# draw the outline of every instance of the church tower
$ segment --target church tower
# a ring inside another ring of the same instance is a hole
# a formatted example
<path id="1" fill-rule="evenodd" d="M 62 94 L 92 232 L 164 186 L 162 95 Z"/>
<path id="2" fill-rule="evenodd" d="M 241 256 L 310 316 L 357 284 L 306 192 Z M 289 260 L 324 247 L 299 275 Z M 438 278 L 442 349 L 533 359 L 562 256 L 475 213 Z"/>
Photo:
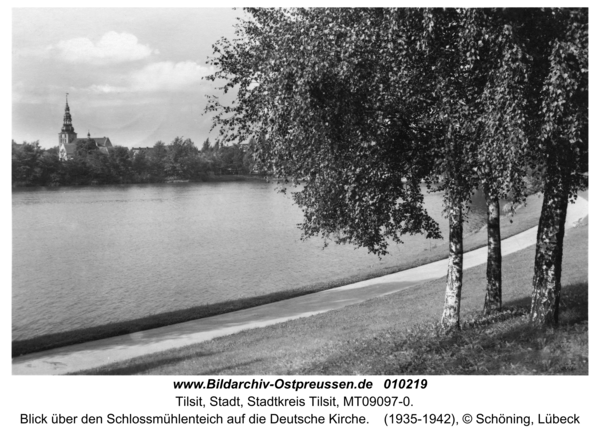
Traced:
<path id="1" fill-rule="evenodd" d="M 72 142 L 77 139 L 77 134 L 74 130 L 71 117 L 70 110 L 68 103 L 68 92 L 67 94 L 66 101 L 65 112 L 63 120 L 63 126 L 59 135 L 59 146 L 68 144 Z"/>

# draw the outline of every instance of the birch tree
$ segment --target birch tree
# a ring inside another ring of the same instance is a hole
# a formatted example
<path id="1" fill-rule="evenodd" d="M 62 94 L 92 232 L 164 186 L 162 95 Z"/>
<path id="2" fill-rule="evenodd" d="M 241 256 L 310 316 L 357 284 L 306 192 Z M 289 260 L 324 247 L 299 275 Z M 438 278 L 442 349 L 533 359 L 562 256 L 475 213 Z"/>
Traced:
<path id="1" fill-rule="evenodd" d="M 527 143 L 525 132 L 524 89 L 527 77 L 527 57 L 520 46 L 512 28 L 518 25 L 511 14 L 503 10 L 489 9 L 465 9 L 423 11 L 429 30 L 425 38 L 428 60 L 421 63 L 434 73 L 423 71 L 418 74 L 435 84 L 430 96 L 432 103 L 429 129 L 438 133 L 433 136 L 437 142 L 437 160 L 431 175 L 431 184 L 444 191 L 450 227 L 448 277 L 442 323 L 446 328 L 459 328 L 463 252 L 462 237 L 463 217 L 468 210 L 469 199 L 476 188 L 484 189 L 488 211 L 488 255 L 487 286 L 483 312 L 488 313 L 501 309 L 501 260 L 499 216 L 499 199 L 510 196 L 513 201 L 522 201 L 524 188 L 523 177 L 526 167 L 525 154 Z"/>
<path id="2" fill-rule="evenodd" d="M 527 167 L 528 139 L 526 133 L 527 118 L 526 113 L 526 90 L 530 59 L 519 40 L 518 29 L 524 25 L 514 10 L 486 9 L 471 9 L 466 11 L 469 27 L 467 43 L 473 53 L 470 57 L 479 61 L 470 68 L 480 84 L 474 102 L 477 106 L 476 134 L 474 138 L 477 142 L 474 169 L 486 199 L 488 244 L 487 283 L 483 312 L 487 314 L 500 310 L 502 305 L 502 266 L 499 199 L 510 199 L 513 205 L 526 201 L 524 179 Z"/>
<path id="3" fill-rule="evenodd" d="M 223 92 L 237 91 L 237 98 L 231 106 L 221 106 L 215 97 L 206 108 L 213 113 L 222 136 L 226 141 L 239 142 L 255 136 L 264 138 L 254 155 L 257 162 L 277 177 L 301 187 L 292 197 L 305 213 L 301 227 L 305 238 L 320 235 L 326 242 L 351 243 L 379 255 L 385 255 L 391 242 L 400 243 L 402 234 L 423 232 L 430 237 L 439 237 L 438 225 L 425 211 L 420 183 L 433 163 L 427 130 L 418 125 L 426 104 L 418 90 L 423 85 L 412 72 L 406 60 L 416 48 L 410 41 L 412 34 L 401 23 L 422 26 L 413 10 L 367 9 L 250 9 L 250 19 L 240 23 L 235 41 L 221 40 L 214 46 L 215 56 L 210 61 L 217 71 L 211 78 L 216 81 L 224 80 Z"/>
<path id="4" fill-rule="evenodd" d="M 439 230 L 424 208 L 420 181 L 426 180 L 430 188 L 443 190 L 450 227 L 448 276 L 442 323 L 447 328 L 459 328 L 462 279 L 462 226 L 471 193 L 480 186 L 485 191 L 488 208 L 488 282 L 483 311 L 492 312 L 501 308 L 501 257 L 499 223 L 499 198 L 523 201 L 524 177 L 527 164 L 535 165 L 548 181 L 548 191 L 556 191 L 553 170 L 563 166 L 553 163 L 552 138 L 564 134 L 563 115 L 557 112 L 542 122 L 537 112 L 545 100 L 548 114 L 555 94 L 566 93 L 569 84 L 542 86 L 546 53 L 542 49 L 553 19 L 539 20 L 551 12 L 541 10 L 467 9 L 249 9 L 249 18 L 239 23 L 235 39 L 216 42 L 210 62 L 216 71 L 210 78 L 221 85 L 222 92 L 235 92 L 237 98 L 230 105 L 221 105 L 215 95 L 206 107 L 225 141 L 234 143 L 261 137 L 252 157 L 260 167 L 285 181 L 303 187 L 292 195 L 305 214 L 301 228 L 305 237 L 322 236 L 326 242 L 353 243 L 379 255 L 386 255 L 389 243 L 400 243 L 402 234 L 423 232 L 429 237 L 439 237 Z M 530 150 L 541 125 L 545 125 L 543 151 Z M 563 44 L 554 57 L 575 72 L 562 53 L 574 49 Z M 581 143 L 581 137 L 572 134 L 569 143 Z"/>
<path id="5" fill-rule="evenodd" d="M 541 326 L 558 324 L 559 316 L 563 246 L 566 216 L 569 200 L 576 198 L 578 190 L 587 187 L 588 158 L 588 9 L 560 9 L 547 12 L 546 20 L 551 31 L 545 33 L 548 51 L 539 53 L 543 79 L 541 91 L 537 100 L 539 109 L 539 140 L 533 154 L 539 163 L 536 168 L 544 182 L 543 189 L 544 197 L 537 235 L 531 311 L 531 323 Z"/>

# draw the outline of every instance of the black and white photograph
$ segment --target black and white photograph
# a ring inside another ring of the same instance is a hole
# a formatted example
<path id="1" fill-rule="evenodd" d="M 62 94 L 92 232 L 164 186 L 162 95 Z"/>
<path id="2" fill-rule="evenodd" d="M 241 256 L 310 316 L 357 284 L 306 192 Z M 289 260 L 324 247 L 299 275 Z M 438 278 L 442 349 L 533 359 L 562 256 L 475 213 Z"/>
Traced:
<path id="1" fill-rule="evenodd" d="M 258 406 L 327 408 L 328 416 L 265 414 L 263 425 L 391 425 L 440 423 L 524 427 L 551 424 L 579 425 L 579 415 L 556 408 L 526 416 L 510 408 L 502 414 L 428 414 L 416 397 L 437 381 L 468 378 L 470 386 L 487 382 L 520 384 L 549 376 L 584 384 L 591 374 L 588 322 L 589 86 L 588 7 L 417 7 L 219 7 L 200 3 L 194 7 L 12 7 L 11 12 L 12 123 L 11 212 L 11 384 L 78 374 L 83 381 L 126 385 L 132 375 L 145 375 L 149 380 L 182 379 L 174 388 L 197 389 L 177 396 L 176 411 L 212 412 L 203 424 L 244 424 Z M 292 390 L 275 400 L 275 390 L 241 398 L 225 392 L 243 379 L 257 388 L 313 379 L 312 390 Z M 379 387 L 378 394 L 318 391 L 334 380 Z M 182 420 L 137 420 L 123 408 L 115 424 L 182 424 Z M 370 402 L 379 408 L 381 421 L 351 407 Z M 19 409 L 21 428 L 46 421 Z M 225 408 L 248 413 L 227 422 L 214 413 Z"/>

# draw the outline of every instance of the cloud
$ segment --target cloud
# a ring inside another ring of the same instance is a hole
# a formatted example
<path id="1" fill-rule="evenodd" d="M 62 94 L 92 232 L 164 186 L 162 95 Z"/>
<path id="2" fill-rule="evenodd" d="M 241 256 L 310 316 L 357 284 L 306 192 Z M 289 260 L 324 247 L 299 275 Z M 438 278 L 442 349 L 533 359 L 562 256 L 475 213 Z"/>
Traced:
<path id="1" fill-rule="evenodd" d="M 64 96 L 64 92 L 74 92 L 76 89 L 72 87 L 65 87 L 46 84 L 48 83 L 38 83 L 26 85 L 24 81 L 14 81 L 12 87 L 12 103 L 37 104 L 51 104 L 55 102 L 56 94 Z"/>
<path id="2" fill-rule="evenodd" d="M 109 85 L 105 84 L 107 85 L 93 85 L 86 89 L 93 94 L 106 94 L 113 93 L 126 92 L 129 90 L 128 89 L 124 87 L 120 87 Z"/>
<path id="3" fill-rule="evenodd" d="M 106 84 L 102 85 L 92 85 L 88 90 L 93 93 L 98 94 L 130 92 L 182 91 L 191 90 L 204 81 L 204 77 L 212 72 L 212 68 L 201 65 L 191 61 L 187 61 L 175 63 L 168 61 L 149 64 L 143 68 L 130 73 L 126 80 L 127 86 L 114 86 Z"/>
<path id="4" fill-rule="evenodd" d="M 145 45 L 140 44 L 136 36 L 126 33 L 119 33 L 111 31 L 102 36 L 100 40 L 96 43 L 87 38 L 76 38 L 64 41 L 60 41 L 57 45 L 49 48 L 58 50 L 60 58 L 67 61 L 77 63 L 92 63 L 96 64 L 107 63 L 120 63 L 139 60 L 159 52 Z"/>
<path id="5" fill-rule="evenodd" d="M 204 77 L 210 73 L 211 69 L 207 67 L 191 61 L 187 61 L 176 63 L 166 61 L 151 64 L 132 74 L 132 86 L 135 90 L 144 91 L 153 91 L 162 90 L 173 91 L 186 89 L 190 86 L 204 81 Z"/>

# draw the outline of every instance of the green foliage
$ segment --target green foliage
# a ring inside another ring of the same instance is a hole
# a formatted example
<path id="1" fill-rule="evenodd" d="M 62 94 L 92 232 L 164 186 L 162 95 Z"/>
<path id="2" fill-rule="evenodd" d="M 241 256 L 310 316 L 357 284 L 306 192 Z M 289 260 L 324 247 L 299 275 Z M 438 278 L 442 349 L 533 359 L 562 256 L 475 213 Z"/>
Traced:
<path id="1" fill-rule="evenodd" d="M 456 217 L 452 235 L 453 283 L 449 283 L 457 313 L 460 299 L 461 215 L 475 189 L 482 187 L 491 201 L 509 197 L 515 204 L 523 201 L 527 193 L 526 176 L 535 183 L 542 179 L 544 192 L 558 195 L 549 204 L 565 203 L 558 196 L 573 195 L 587 183 L 587 9 L 319 9 L 247 9 L 248 16 L 238 24 L 235 39 L 217 41 L 210 64 L 217 70 L 209 79 L 223 83 L 222 92 L 236 91 L 237 99 L 225 106 L 214 96 L 205 107 L 225 141 L 263 138 L 252 151 L 257 167 L 272 169 L 275 176 L 303 187 L 292 195 L 305 214 L 301 228 L 306 237 L 320 235 L 327 240 L 358 245 L 380 255 L 386 253 L 390 242 L 400 243 L 404 233 L 425 232 L 429 238 L 438 236 L 438 227 L 423 208 L 419 183 L 424 179 L 432 190 L 443 190 L 449 215 Z"/>
<path id="2" fill-rule="evenodd" d="M 41 184 L 50 180 L 51 175 L 55 168 L 58 160 L 57 150 L 52 150 L 44 151 L 39 145 L 38 141 L 30 143 L 25 142 L 22 144 L 18 144 L 12 141 L 12 181 L 13 185 L 26 186 Z"/>
<path id="3" fill-rule="evenodd" d="M 532 118 L 531 97 L 536 81 L 530 77 L 537 72 L 539 33 L 550 27 L 544 10 L 478 9 L 327 9 L 248 9 L 248 19 L 238 25 L 235 39 L 217 41 L 211 63 L 218 70 L 210 79 L 224 81 L 223 93 L 238 90 L 235 102 L 225 107 L 214 97 L 206 107 L 224 139 L 234 141 L 263 136 L 265 141 L 252 150 L 258 166 L 274 170 L 274 175 L 287 181 L 302 182 L 303 190 L 294 197 L 306 214 L 302 228 L 307 236 L 317 235 L 367 247 L 373 252 L 385 254 L 388 240 L 400 241 L 401 233 L 424 230 L 429 236 L 436 236 L 435 225 L 421 208 L 417 184 L 424 178 L 432 189 L 444 190 L 449 207 L 465 207 L 474 190 L 481 187 L 493 198 L 507 198 L 520 203 L 526 195 L 525 174 L 532 161 L 529 143 L 535 135 L 529 125 L 540 125 Z"/>
<path id="4" fill-rule="evenodd" d="M 120 146 L 116 146 L 109 150 L 107 165 L 109 165 L 112 179 L 118 179 L 121 184 L 132 178 L 133 174 L 132 163 L 130 153 L 128 148 Z"/>
<path id="5" fill-rule="evenodd" d="M 93 139 L 89 138 L 85 140 L 79 140 L 76 145 L 76 149 L 75 154 L 79 157 L 86 158 L 90 154 L 99 149 L 96 143 Z"/>
<path id="6" fill-rule="evenodd" d="M 548 67 L 540 96 L 541 133 L 536 151 L 543 163 L 539 168 L 547 182 L 544 188 L 545 193 L 548 189 L 567 189 L 570 196 L 576 195 L 577 191 L 587 187 L 588 158 L 588 22 L 587 9 L 555 11 L 553 31 L 548 37 L 551 49 Z"/>
<path id="7" fill-rule="evenodd" d="M 504 9 L 474 9 L 444 9 L 422 10 L 423 22 L 427 24 L 422 36 L 415 35 L 422 50 L 417 50 L 411 66 L 426 85 L 421 87 L 422 97 L 429 102 L 428 115 L 420 120 L 421 125 L 430 131 L 435 163 L 426 181 L 437 190 L 443 190 L 449 205 L 460 206 L 468 205 L 469 197 L 475 189 L 482 188 L 492 198 L 509 198 L 518 203 L 526 196 L 524 177 L 527 167 L 528 138 L 526 128 L 530 121 L 527 116 L 528 96 L 528 81 L 532 56 L 528 54 L 525 40 L 520 33 L 528 23 L 522 16 L 528 15 Z"/>
<path id="8" fill-rule="evenodd" d="M 306 216 L 301 227 L 306 237 L 321 235 L 326 239 L 365 247 L 376 254 L 385 254 L 390 240 L 399 243 L 404 233 L 424 232 L 432 238 L 440 235 L 437 225 L 424 210 L 420 183 L 431 163 L 426 130 L 416 127 L 415 119 L 423 113 L 423 103 L 417 91 L 420 82 L 402 63 L 408 58 L 410 33 L 400 24 L 400 18 L 414 19 L 412 10 L 366 9 L 249 9 L 250 18 L 240 23 L 234 41 L 220 40 L 214 47 L 215 57 L 210 61 L 217 71 L 210 79 L 225 81 L 222 92 L 238 89 L 236 102 L 229 106 L 222 106 L 217 99 L 210 100 L 206 111 L 214 113 L 214 119 L 225 141 L 237 141 L 261 137 L 252 153 L 258 168 L 272 170 L 274 176 L 303 186 L 301 190 L 292 195 Z"/>
<path id="9" fill-rule="evenodd" d="M 221 148 L 220 152 L 220 156 L 223 166 L 223 170 L 227 173 L 240 174 L 244 174 L 249 172 L 246 166 L 250 163 L 248 161 L 244 162 L 245 153 L 243 149 L 238 145 L 233 146 Z"/>
<path id="10" fill-rule="evenodd" d="M 190 139 L 184 139 L 180 137 L 176 137 L 169 145 L 166 149 L 166 153 L 164 166 L 167 176 L 174 179 L 188 179 L 193 176 L 195 167 L 197 164 L 197 158 L 198 150 Z"/>
<path id="11" fill-rule="evenodd" d="M 37 142 L 20 144 L 12 143 L 13 186 L 53 185 L 76 185 L 163 182 L 171 180 L 203 180 L 210 174 L 249 174 L 254 163 L 239 145 L 198 150 L 190 139 L 177 137 L 167 146 L 161 141 L 157 142 L 152 149 L 139 151 L 134 154 L 127 147 L 115 146 L 107 151 L 99 149 L 93 140 L 80 141 L 77 145 L 75 156 L 71 160 L 59 161 L 58 146 L 48 150 L 42 150 Z"/>
<path id="12" fill-rule="evenodd" d="M 202 145 L 201 152 L 205 153 L 208 152 L 211 147 L 210 139 L 208 137 L 203 143 Z"/>
<path id="13" fill-rule="evenodd" d="M 577 196 L 579 190 L 587 188 L 588 162 L 588 9 L 576 9 L 544 10 L 542 23 L 546 24 L 540 33 L 537 56 L 540 61 L 532 81 L 536 86 L 532 87 L 531 98 L 536 104 L 536 147 L 531 148 L 534 163 L 532 167 L 543 183 L 544 203 L 539 223 L 534 270 L 531 321 L 540 327 L 558 324 L 561 293 L 564 225 L 569 200 Z"/>

